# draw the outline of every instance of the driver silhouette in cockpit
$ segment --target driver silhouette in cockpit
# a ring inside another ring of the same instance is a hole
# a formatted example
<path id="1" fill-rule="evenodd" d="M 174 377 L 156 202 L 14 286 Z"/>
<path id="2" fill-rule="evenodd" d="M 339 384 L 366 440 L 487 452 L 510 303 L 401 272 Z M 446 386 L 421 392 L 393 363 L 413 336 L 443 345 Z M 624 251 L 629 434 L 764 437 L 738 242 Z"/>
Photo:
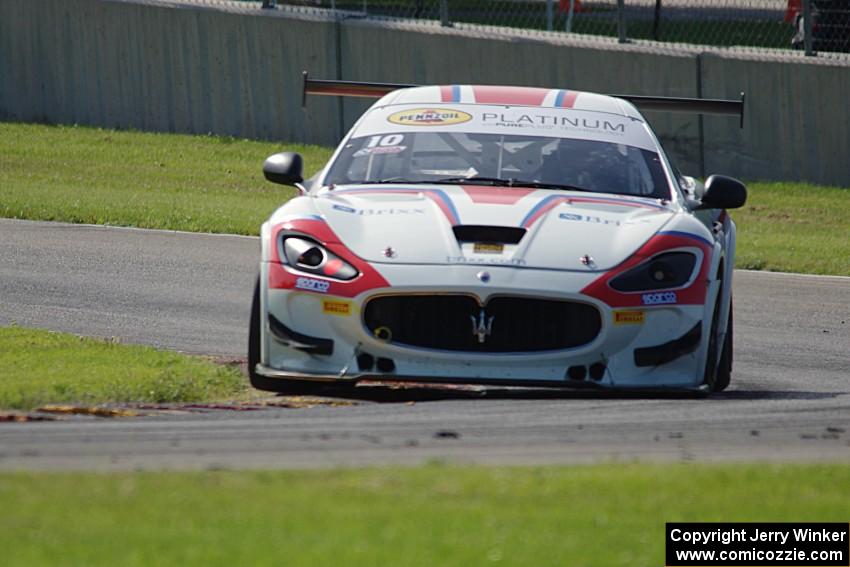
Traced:
<path id="1" fill-rule="evenodd" d="M 621 192 L 622 174 L 625 170 L 624 158 L 617 153 L 615 148 L 612 152 L 609 144 L 590 141 L 564 138 L 560 140 L 552 152 L 543 155 L 541 164 L 534 176 L 535 180 L 544 183 L 568 185 L 599 192 Z"/>

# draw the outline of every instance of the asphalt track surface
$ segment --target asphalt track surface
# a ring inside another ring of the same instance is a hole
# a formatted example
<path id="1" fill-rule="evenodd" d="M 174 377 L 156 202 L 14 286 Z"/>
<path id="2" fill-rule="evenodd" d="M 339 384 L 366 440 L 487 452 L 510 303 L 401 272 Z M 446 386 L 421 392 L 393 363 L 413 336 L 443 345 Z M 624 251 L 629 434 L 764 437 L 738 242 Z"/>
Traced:
<path id="1" fill-rule="evenodd" d="M 246 411 L 209 410 L 120 419 L 72 418 L 60 422 L 0 423 L 0 469 L 288 468 L 420 463 L 435 460 L 462 463 L 541 464 L 642 460 L 659 461 L 850 461 L 850 279 L 738 271 L 735 277 L 735 370 L 731 389 L 710 399 L 658 398 L 533 389 L 460 391 L 421 388 L 394 390 L 383 387 L 359 388 L 348 406 Z M 0 220 L 0 325 L 17 324 L 149 344 L 194 353 L 243 357 L 247 331 L 248 307 L 259 253 L 256 238 Z"/>

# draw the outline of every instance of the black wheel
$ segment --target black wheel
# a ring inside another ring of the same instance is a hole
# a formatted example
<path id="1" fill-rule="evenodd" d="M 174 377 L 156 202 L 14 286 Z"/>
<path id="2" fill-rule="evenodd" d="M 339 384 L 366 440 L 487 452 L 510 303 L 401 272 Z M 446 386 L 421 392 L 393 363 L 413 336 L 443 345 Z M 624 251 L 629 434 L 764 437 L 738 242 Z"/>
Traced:
<path id="1" fill-rule="evenodd" d="M 719 392 L 725 390 L 731 381 L 732 359 L 732 305 L 730 296 L 730 308 L 727 323 L 727 332 L 722 347 L 719 360 L 717 335 L 720 313 L 720 305 L 722 298 L 723 288 L 721 287 L 717 297 L 711 323 L 707 356 L 704 374 L 704 384 L 708 385 L 710 392 Z"/>
<path id="2" fill-rule="evenodd" d="M 733 356 L 733 306 L 732 299 L 730 296 L 730 307 L 727 322 L 727 331 L 725 337 L 719 362 L 718 362 L 714 384 L 714 391 L 719 392 L 724 390 L 729 386 L 731 379 Z"/>
<path id="3" fill-rule="evenodd" d="M 314 382 L 268 378 L 257 374 L 255 370 L 257 365 L 260 361 L 261 320 L 260 305 L 260 283 L 258 277 L 254 290 L 251 309 L 248 346 L 248 372 L 251 385 L 256 389 L 278 393 L 295 395 L 304 394 L 320 394 L 324 388 L 323 384 Z"/>

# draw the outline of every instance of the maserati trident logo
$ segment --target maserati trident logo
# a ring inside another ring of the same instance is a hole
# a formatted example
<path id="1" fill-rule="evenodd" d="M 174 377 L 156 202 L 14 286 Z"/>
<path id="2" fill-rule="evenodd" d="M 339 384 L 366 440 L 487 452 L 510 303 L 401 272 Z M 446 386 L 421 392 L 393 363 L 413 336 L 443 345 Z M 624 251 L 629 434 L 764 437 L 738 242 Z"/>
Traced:
<path id="1" fill-rule="evenodd" d="M 478 337 L 478 343 L 485 343 L 486 337 L 491 334 L 493 322 L 496 316 L 491 316 L 488 318 L 484 309 L 481 309 L 478 319 L 473 315 L 469 315 L 472 323 L 472 334 Z"/>

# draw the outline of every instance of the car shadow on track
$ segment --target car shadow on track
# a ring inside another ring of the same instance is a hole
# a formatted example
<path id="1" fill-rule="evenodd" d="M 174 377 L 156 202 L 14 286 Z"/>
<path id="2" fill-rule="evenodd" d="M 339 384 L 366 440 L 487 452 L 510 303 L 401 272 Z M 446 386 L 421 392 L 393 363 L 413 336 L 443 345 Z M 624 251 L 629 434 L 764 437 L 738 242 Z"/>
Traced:
<path id="1" fill-rule="evenodd" d="M 703 394 L 679 391 L 675 392 L 619 392 L 596 389 L 574 389 L 474 386 L 414 383 L 372 383 L 349 387 L 326 386 L 315 395 L 351 400 L 366 401 L 381 403 L 399 403 L 456 400 L 515 400 L 594 399 L 598 400 L 613 399 L 697 399 L 705 396 Z"/>
<path id="2" fill-rule="evenodd" d="M 822 392 L 802 391 L 794 390 L 790 391 L 784 390 L 732 390 L 713 395 L 712 398 L 728 400 L 741 400 L 745 401 L 754 400 L 814 400 L 829 399 L 848 394 L 848 392 Z"/>
<path id="3" fill-rule="evenodd" d="M 756 400 L 817 400 L 837 397 L 845 392 L 732 390 L 707 396 L 703 393 L 682 391 L 615 391 L 595 389 L 578 389 L 499 387 L 413 383 L 376 382 L 350 387 L 325 386 L 314 394 L 324 397 L 381 403 L 400 403 L 455 400 L 583 400 L 698 400 L 707 398 L 711 400 L 747 401 Z"/>

